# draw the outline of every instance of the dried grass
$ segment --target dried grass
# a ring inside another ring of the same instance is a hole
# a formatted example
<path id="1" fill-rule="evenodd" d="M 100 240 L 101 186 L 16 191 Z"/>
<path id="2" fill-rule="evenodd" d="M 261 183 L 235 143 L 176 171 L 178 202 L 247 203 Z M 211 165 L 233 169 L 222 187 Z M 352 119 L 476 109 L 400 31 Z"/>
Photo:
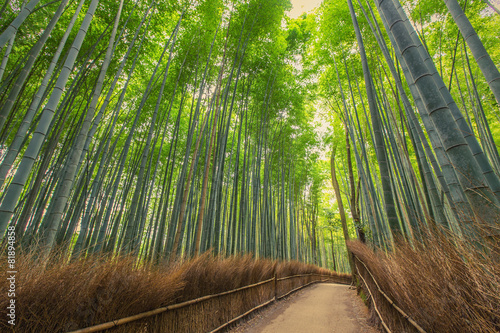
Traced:
<path id="1" fill-rule="evenodd" d="M 304 273 L 333 274 L 333 272 L 321 269 L 315 266 L 296 262 L 278 262 L 266 259 L 256 260 L 249 256 L 241 256 L 222 258 L 207 253 L 190 261 L 166 262 L 154 267 L 146 266 L 137 267 L 135 259 L 128 257 L 112 258 L 94 257 L 68 264 L 61 259 L 47 267 L 37 266 L 34 254 L 19 254 L 17 258 L 16 305 L 16 332 L 63 332 L 95 325 L 155 309 L 160 307 L 230 290 L 272 278 L 276 272 L 279 277 Z M 112 332 L 154 331 L 155 327 L 168 328 L 177 332 L 189 332 L 206 331 L 208 327 L 214 328 L 242 313 L 274 297 L 273 283 L 269 283 L 262 286 L 230 296 L 219 297 L 204 303 L 145 320 L 115 330 Z M 5 291 L 0 297 L 0 316 L 6 319 L 6 310 L 9 300 Z M 0 331 L 9 331 L 13 328 L 3 319 L 0 325 Z M 6 258 L 0 258 L 0 269 L 7 271 Z M 3 278 L 0 282 L 0 290 L 7 290 L 7 280 Z M 348 279 L 343 275 L 339 275 L 339 279 Z"/>
<path id="2" fill-rule="evenodd" d="M 424 329 L 429 332 L 500 332 L 500 267 L 498 245 L 489 244 L 479 248 L 447 232 L 425 232 L 424 241 L 413 246 L 407 243 L 398 244 L 395 251 L 387 254 L 381 251 L 375 252 L 359 242 L 349 242 L 349 249 L 365 263 L 383 291 Z M 410 332 L 415 331 L 389 304 L 380 294 L 376 293 L 375 300 L 384 319 L 395 332 Z M 359 261 L 357 264 L 372 293 L 377 288 Z M 379 321 L 372 308 L 372 321 Z M 364 294 L 368 295 L 367 289 Z"/>

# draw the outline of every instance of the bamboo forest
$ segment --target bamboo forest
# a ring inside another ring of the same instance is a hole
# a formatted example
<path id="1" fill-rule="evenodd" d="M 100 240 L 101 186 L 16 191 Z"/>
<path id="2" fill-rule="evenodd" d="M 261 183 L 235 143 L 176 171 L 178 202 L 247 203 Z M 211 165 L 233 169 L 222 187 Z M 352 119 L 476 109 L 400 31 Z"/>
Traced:
<path id="1" fill-rule="evenodd" d="M 381 332 L 500 332 L 500 4 L 499 0 L 325 0 L 301 13 L 295 0 L 5 0 L 0 9 L 0 219 L 1 315 L 0 332 L 198 332 L 231 330 L 237 319 L 315 281 L 314 289 L 328 283 L 351 284 L 356 291 L 352 296 L 368 307 L 370 327 Z"/>

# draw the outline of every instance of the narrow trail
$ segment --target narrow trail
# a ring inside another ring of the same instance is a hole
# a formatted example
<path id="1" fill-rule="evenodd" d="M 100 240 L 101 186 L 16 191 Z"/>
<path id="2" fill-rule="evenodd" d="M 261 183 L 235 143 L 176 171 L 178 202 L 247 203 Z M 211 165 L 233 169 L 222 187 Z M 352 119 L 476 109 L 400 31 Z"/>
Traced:
<path id="1" fill-rule="evenodd" d="M 323 332 L 356 333 L 374 333 L 379 332 L 367 324 L 368 311 L 354 290 L 350 290 L 348 286 L 337 284 L 325 284 L 321 283 L 308 287 L 298 292 L 287 300 L 281 301 L 268 307 L 253 318 L 233 329 L 231 333 L 289 333 L 310 332 L 319 333 Z"/>

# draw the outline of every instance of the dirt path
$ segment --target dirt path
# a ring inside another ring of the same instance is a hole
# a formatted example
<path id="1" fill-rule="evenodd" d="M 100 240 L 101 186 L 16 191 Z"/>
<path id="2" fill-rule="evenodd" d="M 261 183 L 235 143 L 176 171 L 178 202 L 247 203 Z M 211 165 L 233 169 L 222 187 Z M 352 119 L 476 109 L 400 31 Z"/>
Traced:
<path id="1" fill-rule="evenodd" d="M 308 287 L 298 292 L 286 300 L 277 302 L 259 313 L 253 318 L 232 330 L 233 333 L 279 333 L 312 332 L 319 333 L 323 332 L 356 333 L 374 333 L 378 331 L 367 325 L 368 311 L 354 290 L 350 290 L 348 286 L 344 285 L 322 283 Z"/>

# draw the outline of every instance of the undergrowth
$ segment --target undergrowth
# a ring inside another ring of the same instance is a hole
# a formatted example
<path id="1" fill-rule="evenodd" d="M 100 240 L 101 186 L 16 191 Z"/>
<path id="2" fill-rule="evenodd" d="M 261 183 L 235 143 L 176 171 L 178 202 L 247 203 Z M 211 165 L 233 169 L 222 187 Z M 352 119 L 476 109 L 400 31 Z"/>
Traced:
<path id="1" fill-rule="evenodd" d="M 426 231 L 421 242 L 399 243 L 394 251 L 386 253 L 380 250 L 375 252 L 360 242 L 354 241 L 347 244 L 350 250 L 365 263 L 383 291 L 427 332 L 500 332 L 500 253 L 498 243 L 478 246 L 446 232 L 434 232 Z M 388 305 L 386 300 L 379 295 L 375 299 L 385 321 L 396 331 L 400 332 L 413 330 L 410 326 L 402 323 L 406 321 Z M 375 284 L 367 282 L 372 293 L 377 290 Z M 372 320 L 379 321 L 376 314 L 372 306 Z M 369 275 L 364 271 L 363 277 L 369 281 Z M 357 266 L 364 270 L 358 261 Z"/>
<path id="2" fill-rule="evenodd" d="M 15 332 L 65 332 L 102 323 L 207 295 L 223 292 L 272 278 L 276 272 L 278 277 L 309 273 L 333 274 L 333 272 L 315 266 L 297 262 L 280 262 L 264 259 L 257 260 L 248 255 L 225 258 L 207 253 L 192 260 L 180 262 L 166 262 L 155 266 L 147 265 L 137 265 L 136 260 L 130 257 L 105 258 L 97 256 L 71 263 L 61 260 L 54 260 L 45 267 L 38 265 L 33 253 L 18 255 L 16 262 L 17 273 L 16 288 L 16 318 Z M 12 330 L 12 326 L 8 324 L 6 310 L 9 300 L 6 292 L 2 292 L 0 298 L 0 315 L 2 319 L 0 326 L 2 332 Z M 0 258 L 0 270 L 7 271 L 7 258 Z M 3 278 L 0 282 L 0 290 L 6 291 L 8 287 L 7 280 Z"/>

